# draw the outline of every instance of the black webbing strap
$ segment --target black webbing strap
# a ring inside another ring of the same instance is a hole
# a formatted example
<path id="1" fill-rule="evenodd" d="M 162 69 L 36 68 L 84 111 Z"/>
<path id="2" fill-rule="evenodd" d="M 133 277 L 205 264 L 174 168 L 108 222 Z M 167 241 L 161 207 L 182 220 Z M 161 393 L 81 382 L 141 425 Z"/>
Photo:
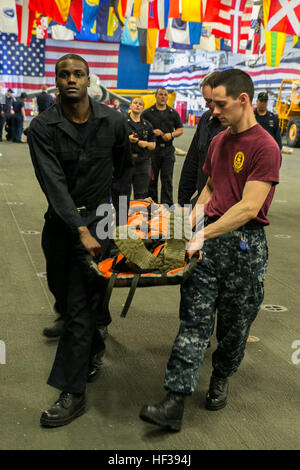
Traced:
<path id="1" fill-rule="evenodd" d="M 140 274 L 138 273 L 136 273 L 133 278 L 132 281 L 128 295 L 124 306 L 120 316 L 124 318 L 126 315 L 128 311 L 132 301 L 138 282 L 140 278 Z"/>
<path id="2" fill-rule="evenodd" d="M 106 290 L 103 302 L 103 307 L 104 311 L 109 308 L 109 303 L 114 285 L 117 277 L 117 272 L 113 272 L 109 280 Z"/>

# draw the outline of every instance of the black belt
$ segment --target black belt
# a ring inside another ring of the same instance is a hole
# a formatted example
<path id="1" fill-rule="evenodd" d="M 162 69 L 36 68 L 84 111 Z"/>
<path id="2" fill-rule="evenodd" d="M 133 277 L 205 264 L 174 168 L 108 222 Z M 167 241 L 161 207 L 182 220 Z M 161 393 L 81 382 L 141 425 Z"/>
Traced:
<path id="1" fill-rule="evenodd" d="M 260 229 L 264 227 L 264 225 L 255 220 L 251 220 L 242 226 L 232 231 L 256 230 Z M 215 222 L 221 217 L 213 217 L 205 216 L 204 221 L 205 226 Z"/>

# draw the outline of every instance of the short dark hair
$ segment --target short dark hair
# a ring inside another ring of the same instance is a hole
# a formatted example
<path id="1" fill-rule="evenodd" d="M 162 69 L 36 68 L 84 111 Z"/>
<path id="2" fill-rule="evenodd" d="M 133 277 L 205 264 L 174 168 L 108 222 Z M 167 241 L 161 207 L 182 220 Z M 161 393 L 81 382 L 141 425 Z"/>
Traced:
<path id="1" fill-rule="evenodd" d="M 57 78 L 58 67 L 59 63 L 65 60 L 70 59 L 77 60 L 83 62 L 85 66 L 87 71 L 87 75 L 89 75 L 89 66 L 86 60 L 82 57 L 76 54 L 69 53 L 59 58 L 56 63 L 55 68 L 55 74 Z"/>
<path id="2" fill-rule="evenodd" d="M 205 76 L 200 85 L 200 86 L 202 90 L 204 86 L 210 86 L 212 89 L 214 85 L 214 82 L 219 73 L 222 73 L 219 71 L 215 71 L 211 73 L 210 74 Z"/>
<path id="3" fill-rule="evenodd" d="M 214 80 L 213 88 L 223 85 L 225 87 L 227 96 L 231 96 L 235 99 L 242 93 L 247 93 L 249 97 L 251 104 L 254 96 L 254 87 L 253 82 L 249 74 L 239 69 L 228 69 L 218 73 Z"/>
<path id="4" fill-rule="evenodd" d="M 155 92 L 155 96 L 157 96 L 159 90 L 164 90 L 168 92 L 166 88 L 164 87 L 158 87 L 156 91 Z"/>

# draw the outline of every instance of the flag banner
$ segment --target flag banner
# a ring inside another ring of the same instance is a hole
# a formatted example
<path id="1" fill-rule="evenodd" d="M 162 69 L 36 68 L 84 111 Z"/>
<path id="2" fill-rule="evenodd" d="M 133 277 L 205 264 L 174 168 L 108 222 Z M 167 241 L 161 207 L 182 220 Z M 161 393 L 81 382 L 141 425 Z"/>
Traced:
<path id="1" fill-rule="evenodd" d="M 100 0 L 93 0 L 92 2 L 89 0 L 83 0 L 83 8 L 82 27 L 87 31 L 92 30 L 96 21 L 99 10 L 100 4 Z"/>
<path id="2" fill-rule="evenodd" d="M 67 24 L 66 26 L 71 29 L 69 25 L 68 26 L 68 22 L 71 23 L 71 21 L 75 28 L 75 32 L 79 32 L 81 30 L 82 24 L 83 4 L 83 0 L 71 0 L 71 3 L 68 17 Z"/>
<path id="3" fill-rule="evenodd" d="M 56 40 L 69 41 L 74 39 L 74 31 L 67 28 L 66 26 L 58 24 L 53 24 L 51 27 L 51 38 Z"/>
<path id="4" fill-rule="evenodd" d="M 88 62 L 90 69 L 90 73 L 95 74 L 100 78 L 101 84 L 109 88 L 116 88 L 117 84 L 118 64 L 119 44 L 115 43 L 103 43 L 105 42 L 90 43 L 83 41 L 73 40 L 75 41 L 58 41 L 50 39 L 46 39 L 46 46 L 45 74 L 47 79 L 47 83 L 50 87 L 55 85 L 55 65 L 59 57 L 69 53 L 77 54 L 83 57 Z"/>
<path id="5" fill-rule="evenodd" d="M 158 37 L 159 29 L 148 29 L 138 28 L 138 35 L 139 45 L 140 59 L 142 64 L 152 64 L 154 60 L 155 52 L 158 41 Z"/>
<path id="6" fill-rule="evenodd" d="M 256 55 L 258 55 L 260 51 L 260 44 L 262 27 L 261 22 L 261 11 L 262 13 L 261 5 L 253 5 L 253 7 L 251 17 L 251 22 L 248 40 L 247 46 L 247 50 L 249 50 L 251 54 Z"/>
<path id="7" fill-rule="evenodd" d="M 37 13 L 34 21 L 32 33 L 34 35 L 39 39 L 46 39 L 48 36 L 48 17 L 41 15 Z"/>
<path id="8" fill-rule="evenodd" d="M 31 40 L 32 34 L 33 25 L 36 13 L 30 10 L 28 6 L 28 0 L 16 0 L 16 7 L 18 27 L 18 41 L 23 44 L 29 45 Z"/>
<path id="9" fill-rule="evenodd" d="M 152 0 L 152 2 L 149 2 L 148 9 L 148 28 L 160 29 L 158 14 L 158 0 Z"/>
<path id="10" fill-rule="evenodd" d="M 167 28 L 169 15 L 170 1 L 171 0 L 158 0 L 157 7 L 158 12 L 159 28 L 160 30 L 163 29 Z"/>
<path id="11" fill-rule="evenodd" d="M 147 1 L 142 3 L 139 10 L 139 14 L 136 13 L 136 15 L 134 12 L 133 16 L 136 17 L 137 27 L 142 29 L 146 29 L 148 28 L 149 8 L 149 4 Z"/>
<path id="12" fill-rule="evenodd" d="M 135 17 L 131 16 L 125 20 L 125 23 L 121 39 L 121 43 L 125 45 L 132 46 L 139 46 L 138 34 L 138 30 Z"/>
<path id="13" fill-rule="evenodd" d="M 161 48 L 165 47 L 169 48 L 170 46 L 169 42 L 165 37 L 167 28 L 166 28 L 159 30 L 158 47 Z"/>
<path id="14" fill-rule="evenodd" d="M 266 62 L 267 66 L 273 66 L 278 67 L 284 52 L 286 40 L 286 34 L 284 33 L 273 31 L 265 31 L 266 55 Z"/>
<path id="15" fill-rule="evenodd" d="M 260 66 L 254 67 L 247 67 L 242 64 L 237 64 L 234 68 L 239 68 L 244 71 L 250 75 L 253 81 L 255 89 L 265 90 L 275 88 L 277 91 L 283 79 L 291 79 L 300 78 L 300 73 L 299 62 L 294 58 L 287 58 L 283 59 L 278 67 L 269 67 L 264 64 Z"/>
<path id="16" fill-rule="evenodd" d="M 0 15 L 0 31 L 6 33 L 11 33 L 18 34 L 18 30 L 16 10 L 16 5 L 15 0 L 1 0 Z"/>
<path id="17" fill-rule="evenodd" d="M 266 31 L 274 31 L 284 33 L 286 34 L 300 36 L 300 0 L 264 0 L 264 8 L 270 11 L 265 16 Z"/>
<path id="18" fill-rule="evenodd" d="M 150 71 L 148 83 L 148 88 L 154 88 L 163 87 L 174 90 L 190 88 L 198 87 L 203 78 L 209 73 L 209 67 L 199 68 L 198 70 L 194 65 L 189 67 L 183 67 L 166 72 L 165 73 L 153 72 Z"/>
<path id="19" fill-rule="evenodd" d="M 201 7 L 201 0 L 182 0 L 182 18 L 184 21 L 195 22 L 201 22 L 202 20 Z"/>
<path id="20" fill-rule="evenodd" d="M 292 47 L 298 49 L 300 49 L 300 38 L 296 36 L 295 35 L 293 39 L 293 43 Z"/>
<path id="21" fill-rule="evenodd" d="M 0 63 L 0 81 L 5 83 L 5 87 L 13 89 L 15 93 L 28 92 L 39 90 L 43 84 L 46 84 L 45 69 L 45 40 L 32 37 L 30 47 L 19 43 L 15 34 L 10 34 L 0 33 L 0 48 L 2 52 L 2 59 Z"/>
<path id="22" fill-rule="evenodd" d="M 49 17 L 59 24 L 66 24 L 70 8 L 71 0 L 29 0 L 29 9 Z"/>
<path id="23" fill-rule="evenodd" d="M 100 40 L 106 42 L 116 42 L 120 43 L 122 34 L 122 26 L 119 22 L 112 6 L 110 6 L 110 1 L 108 4 L 107 2 L 104 4 L 101 3 L 98 11 L 96 28 L 96 32 L 99 36 Z"/>
<path id="24" fill-rule="evenodd" d="M 190 44 L 189 22 L 184 21 L 183 22 L 181 18 L 169 18 L 168 25 L 165 37 L 168 40 L 176 43 L 185 44 Z"/>
<path id="25" fill-rule="evenodd" d="M 169 14 L 169 18 L 179 18 L 180 16 L 180 0 L 170 0 Z"/>

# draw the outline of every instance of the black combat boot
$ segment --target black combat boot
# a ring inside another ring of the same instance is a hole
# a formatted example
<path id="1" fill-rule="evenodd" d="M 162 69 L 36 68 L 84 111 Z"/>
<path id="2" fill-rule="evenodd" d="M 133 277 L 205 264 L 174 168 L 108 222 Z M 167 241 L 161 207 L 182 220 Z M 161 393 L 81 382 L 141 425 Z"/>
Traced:
<path id="1" fill-rule="evenodd" d="M 62 392 L 59 398 L 51 408 L 43 412 L 40 419 L 40 422 L 43 427 L 56 427 L 65 425 L 69 423 L 79 416 L 83 414 L 85 410 L 85 394 L 73 394 L 66 392 Z"/>
<path id="2" fill-rule="evenodd" d="M 212 375 L 210 380 L 210 384 L 209 389 L 206 396 L 206 408 L 210 410 L 218 410 L 223 408 L 226 406 L 229 386 L 227 378 L 220 378 Z"/>
<path id="3" fill-rule="evenodd" d="M 174 431 L 180 431 L 181 427 L 183 414 L 184 410 L 184 401 L 185 395 L 169 392 L 163 401 L 155 405 L 147 405 L 143 406 L 140 412 L 140 418 L 145 421 L 150 423 L 155 424 Z"/>
<path id="4" fill-rule="evenodd" d="M 49 338 L 59 338 L 62 334 L 64 326 L 64 319 L 63 321 L 62 317 L 58 317 L 55 321 L 53 325 L 54 326 L 44 328 L 43 333 L 43 335 Z"/>

